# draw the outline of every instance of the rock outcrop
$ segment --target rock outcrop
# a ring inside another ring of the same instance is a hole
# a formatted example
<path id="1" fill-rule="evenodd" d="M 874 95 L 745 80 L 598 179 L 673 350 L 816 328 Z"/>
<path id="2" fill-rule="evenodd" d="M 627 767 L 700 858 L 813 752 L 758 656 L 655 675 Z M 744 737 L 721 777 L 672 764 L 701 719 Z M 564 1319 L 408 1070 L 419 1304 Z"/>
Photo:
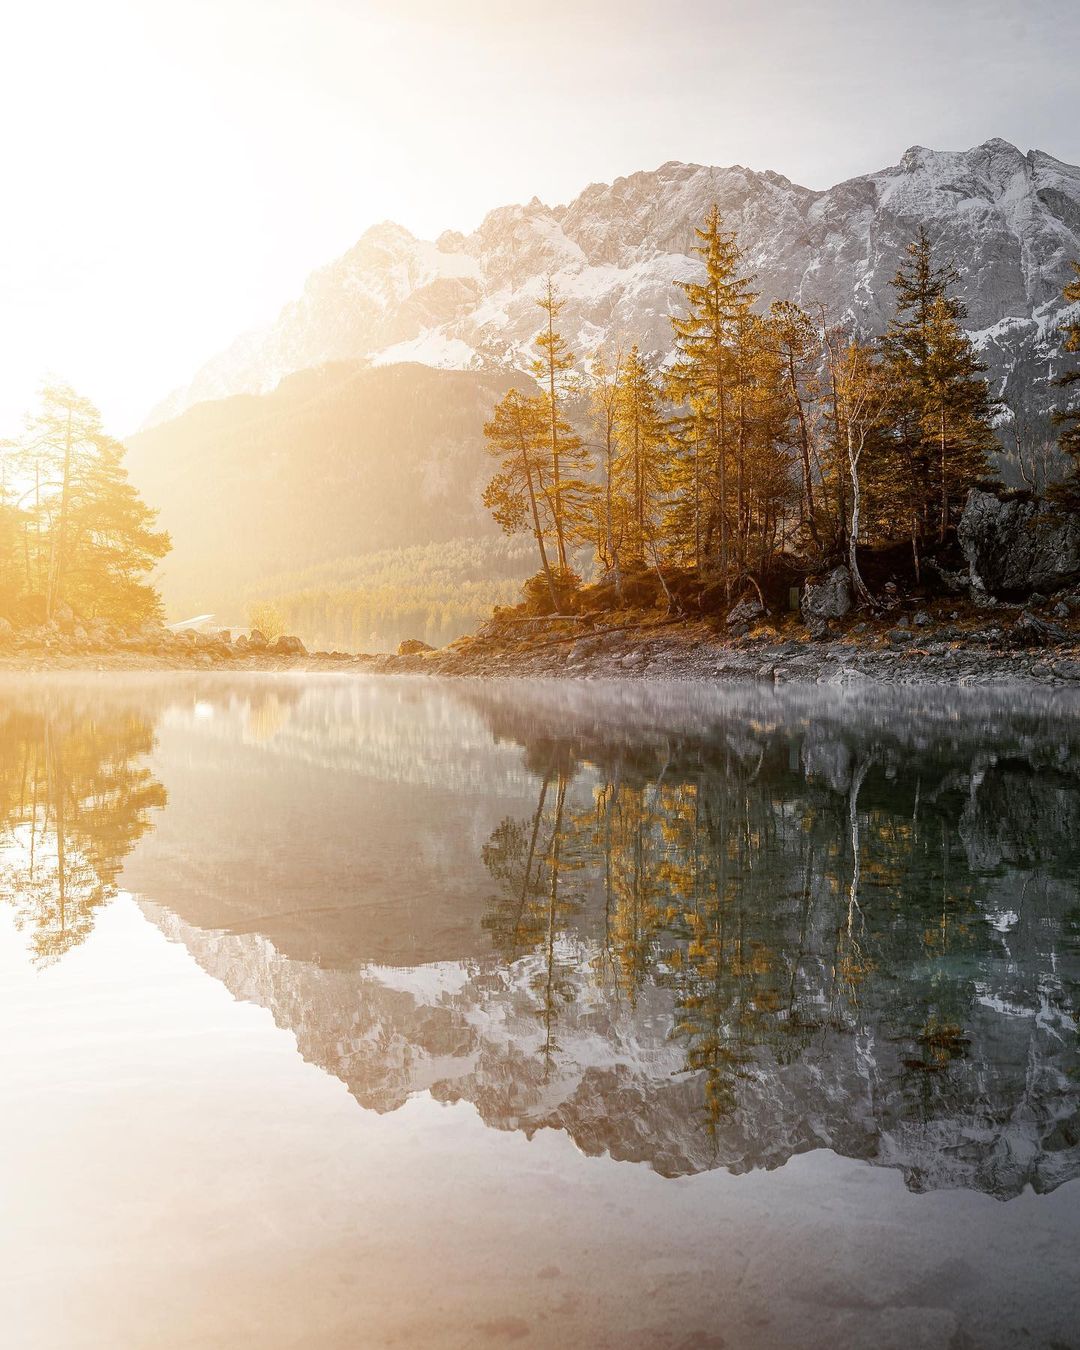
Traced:
<path id="1" fill-rule="evenodd" d="M 1080 581 L 1080 517 L 1025 492 L 973 489 L 969 495 L 958 529 L 958 539 L 968 566 L 972 591 L 1008 598 L 1023 598 L 1034 592 L 1050 593 Z"/>
<path id="2" fill-rule="evenodd" d="M 809 578 L 804 586 L 801 602 L 801 611 L 804 619 L 812 631 L 823 628 L 829 619 L 840 619 L 850 612 L 853 602 L 851 575 L 846 565 L 840 565 L 828 573 L 818 577 Z"/>

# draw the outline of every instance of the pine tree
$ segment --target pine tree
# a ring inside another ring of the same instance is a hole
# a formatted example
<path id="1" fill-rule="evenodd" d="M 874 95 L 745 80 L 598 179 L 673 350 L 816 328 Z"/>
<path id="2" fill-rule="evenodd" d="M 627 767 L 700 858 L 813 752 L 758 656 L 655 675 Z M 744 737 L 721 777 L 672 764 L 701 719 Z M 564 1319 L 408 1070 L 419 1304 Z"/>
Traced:
<path id="1" fill-rule="evenodd" d="M 816 546 L 821 543 L 814 489 L 814 448 L 812 443 L 811 412 L 817 392 L 816 373 L 822 354 L 822 345 L 811 316 L 794 303 L 787 301 L 775 301 L 770 308 L 771 335 L 781 365 L 783 382 L 789 405 L 793 440 L 798 452 L 802 486 L 799 502 L 799 529 L 808 535 Z"/>
<path id="2" fill-rule="evenodd" d="M 949 288 L 959 280 L 959 272 L 951 265 L 935 266 L 931 241 L 921 226 L 892 282 L 896 295 L 897 309 L 879 345 L 891 368 L 898 397 L 897 431 L 919 501 L 915 533 L 926 537 L 934 528 L 940 542 L 945 540 L 951 519 L 972 484 L 988 472 L 987 454 L 996 443 L 992 428 L 992 404 L 973 347 L 960 325 L 965 313 L 962 301 L 949 295 Z"/>
<path id="3" fill-rule="evenodd" d="M 666 438 L 656 378 L 634 344 L 626 360 L 618 382 L 616 422 L 621 453 L 618 468 L 619 491 L 626 504 L 627 536 L 627 557 L 636 563 L 647 563 L 652 552 L 654 564 L 656 527 L 664 492 Z"/>
<path id="4" fill-rule="evenodd" d="M 490 452 L 501 459 L 501 468 L 488 483 L 482 500 L 506 534 L 512 534 L 531 527 L 537 545 L 542 572 L 554 613 L 560 611 L 559 598 L 546 545 L 546 536 L 556 528 L 555 499 L 545 486 L 545 470 L 548 466 L 548 409 L 542 398 L 531 398 L 512 388 L 497 405 L 484 430 Z"/>
<path id="5" fill-rule="evenodd" d="M 167 534 L 155 528 L 156 513 L 146 506 L 128 481 L 123 464 L 124 448 L 105 433 L 97 408 L 65 384 L 51 383 L 44 387 L 39 408 L 28 421 L 27 432 L 18 452 L 23 531 L 24 593 L 37 598 L 47 620 L 66 604 L 84 618 L 103 617 L 123 625 L 135 625 L 160 616 L 160 601 L 147 575 L 172 546 Z"/>
<path id="6" fill-rule="evenodd" d="M 940 490 L 939 541 L 944 542 L 955 510 L 963 505 L 969 487 L 989 473 L 988 453 L 998 446 L 992 427 L 992 407 L 986 380 L 981 377 L 986 368 L 977 358 L 970 340 L 959 324 L 953 307 L 945 296 L 938 296 L 931 305 L 926 328 L 927 345 L 924 375 L 924 435 L 926 442 L 935 441 L 937 453 L 936 474 Z"/>
<path id="7" fill-rule="evenodd" d="M 622 551 L 625 534 L 625 516 L 618 483 L 619 448 L 618 431 L 618 412 L 624 356 L 618 347 L 609 359 L 602 350 L 597 352 L 592 362 L 590 408 L 600 480 L 599 490 L 595 495 L 593 542 L 597 558 L 605 570 L 614 574 L 617 595 L 622 599 Z"/>
<path id="8" fill-rule="evenodd" d="M 565 415 L 568 373 L 574 369 L 576 358 L 555 326 L 564 304 L 549 276 L 544 293 L 537 303 L 545 315 L 545 325 L 535 340 L 541 354 L 533 363 L 533 374 L 542 388 L 545 405 L 550 463 L 550 491 L 559 571 L 569 575 L 568 545 L 574 530 L 581 522 L 587 490 L 581 475 L 587 459 L 587 452 Z"/>
<path id="9" fill-rule="evenodd" d="M 1059 439 L 1060 448 L 1072 459 L 1072 469 L 1065 483 L 1055 490 L 1054 495 L 1059 501 L 1068 504 L 1075 510 L 1080 510 L 1080 401 L 1054 414 L 1055 421 L 1061 428 Z M 1063 350 L 1069 353 L 1080 353 L 1080 311 L 1076 311 L 1064 328 Z M 1078 278 L 1064 288 L 1064 298 L 1071 303 L 1080 304 L 1080 262 L 1072 262 Z M 1071 369 L 1057 380 L 1059 387 L 1069 388 L 1080 383 L 1080 369 Z"/>
<path id="10" fill-rule="evenodd" d="M 734 233 L 724 230 L 720 209 L 714 204 L 696 234 L 699 241 L 695 249 L 705 263 L 705 280 L 678 282 L 685 295 L 688 314 L 671 319 L 677 356 L 670 373 L 670 389 L 677 400 L 690 406 L 679 427 L 683 438 L 704 433 L 708 440 L 704 447 L 711 483 L 709 507 L 704 524 L 703 550 L 706 557 L 712 556 L 712 539 L 719 533 L 719 570 L 729 595 L 731 583 L 730 537 L 734 518 L 728 491 L 733 448 L 731 443 L 735 332 L 740 319 L 752 302 L 751 279 L 740 274 L 741 257 Z"/>

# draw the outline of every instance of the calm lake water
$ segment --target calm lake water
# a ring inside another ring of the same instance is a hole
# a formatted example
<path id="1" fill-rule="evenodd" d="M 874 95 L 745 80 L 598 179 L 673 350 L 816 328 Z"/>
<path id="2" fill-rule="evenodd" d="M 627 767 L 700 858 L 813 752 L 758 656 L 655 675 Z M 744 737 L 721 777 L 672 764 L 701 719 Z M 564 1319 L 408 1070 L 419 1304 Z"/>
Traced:
<path id="1" fill-rule="evenodd" d="M 948 1347 L 1080 1346 L 1080 706 L 1037 692 L 728 689 L 619 683 L 475 684 L 386 679 L 179 677 L 0 685 L 0 1341 L 6 1347 L 365 1347 L 369 1346 Z"/>

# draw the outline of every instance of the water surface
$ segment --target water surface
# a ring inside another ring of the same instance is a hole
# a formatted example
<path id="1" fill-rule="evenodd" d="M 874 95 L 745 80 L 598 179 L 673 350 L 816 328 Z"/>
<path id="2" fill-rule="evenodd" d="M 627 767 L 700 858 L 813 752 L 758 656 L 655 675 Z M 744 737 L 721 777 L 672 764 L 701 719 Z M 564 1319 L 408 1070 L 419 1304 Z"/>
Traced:
<path id="1" fill-rule="evenodd" d="M 6 684 L 0 692 L 0 927 L 6 1343 L 33 1347 L 478 1345 L 743 1346 L 1080 1345 L 1080 720 L 1065 694 L 494 682 L 216 676 Z"/>

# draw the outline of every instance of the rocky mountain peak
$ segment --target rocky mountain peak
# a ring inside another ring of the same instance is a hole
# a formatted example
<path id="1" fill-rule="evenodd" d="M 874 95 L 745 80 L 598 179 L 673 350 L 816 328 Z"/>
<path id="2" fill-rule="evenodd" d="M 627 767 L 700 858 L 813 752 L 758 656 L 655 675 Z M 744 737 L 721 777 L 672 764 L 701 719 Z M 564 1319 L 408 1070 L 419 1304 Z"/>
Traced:
<path id="1" fill-rule="evenodd" d="M 817 191 L 796 184 L 778 172 L 668 161 L 657 168 L 590 185 L 566 206 L 551 207 L 538 199 L 494 208 L 471 235 L 449 230 L 430 243 L 389 220 L 371 227 L 344 256 L 313 274 L 301 298 L 287 305 L 269 328 L 244 337 L 201 369 L 192 382 L 154 410 L 149 421 L 162 421 L 195 402 L 232 393 L 268 391 L 286 374 L 339 359 L 416 360 L 459 367 L 527 367 L 536 326 L 535 298 L 549 275 L 564 295 L 564 334 L 583 356 L 613 338 L 629 338 L 660 358 L 670 350 L 669 314 L 680 301 L 674 284 L 699 269 L 694 229 L 714 201 L 738 237 L 748 270 L 755 272 L 760 308 L 781 297 L 812 305 L 822 301 L 837 318 L 849 318 L 867 335 L 881 331 L 892 309 L 891 281 L 901 252 L 920 226 L 929 231 L 941 258 L 958 266 L 970 330 L 981 348 L 997 393 L 1048 400 L 1046 375 L 1059 341 L 1063 286 L 1071 277 L 1070 261 L 1080 256 L 1080 170 L 1038 150 L 1025 154 L 1005 139 L 992 138 L 966 151 L 941 151 L 913 144 L 896 165 Z"/>

